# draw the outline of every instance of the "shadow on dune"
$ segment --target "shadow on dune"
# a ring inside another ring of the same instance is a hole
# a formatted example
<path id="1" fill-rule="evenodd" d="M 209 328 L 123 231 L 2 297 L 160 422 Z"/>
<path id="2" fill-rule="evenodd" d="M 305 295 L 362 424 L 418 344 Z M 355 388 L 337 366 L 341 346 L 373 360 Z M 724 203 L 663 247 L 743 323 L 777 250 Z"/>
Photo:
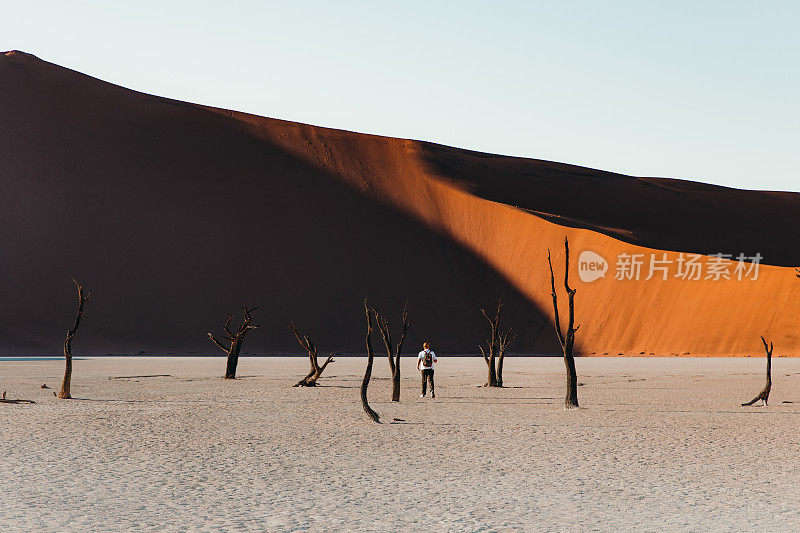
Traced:
<path id="1" fill-rule="evenodd" d="M 634 177 L 561 163 L 481 153 L 426 142 L 421 144 L 424 158 L 433 175 L 482 198 L 515 206 L 556 224 L 596 231 L 628 243 L 658 249 L 709 254 L 722 253 L 753 255 L 757 252 L 763 256 L 762 263 L 780 266 L 800 265 L 800 248 L 787 246 L 786 229 L 800 224 L 800 194 L 788 192 L 750 191 L 676 179 Z"/>
<path id="2" fill-rule="evenodd" d="M 364 352 L 363 296 L 394 318 L 407 297 L 413 325 L 405 344 L 411 353 L 425 339 L 431 339 L 442 353 L 474 351 L 486 328 L 478 308 L 490 305 L 499 293 L 505 293 L 509 321 L 520 329 L 519 351 L 556 352 L 546 316 L 473 253 L 404 214 L 348 187 L 334 176 L 249 133 L 237 120 L 195 106 L 132 92 L 34 59 L 0 60 L 0 112 L 2 116 L 0 166 L 5 181 L 0 199 L 2 263 L 0 351 L 7 353 L 58 353 L 74 310 L 73 275 L 93 292 L 74 346 L 84 354 L 218 354 L 205 335 L 220 328 L 227 312 L 236 312 L 243 301 L 261 306 L 256 319 L 264 327 L 247 339 L 248 352 L 300 350 L 286 325 L 291 318 L 315 340 L 321 352 Z"/>

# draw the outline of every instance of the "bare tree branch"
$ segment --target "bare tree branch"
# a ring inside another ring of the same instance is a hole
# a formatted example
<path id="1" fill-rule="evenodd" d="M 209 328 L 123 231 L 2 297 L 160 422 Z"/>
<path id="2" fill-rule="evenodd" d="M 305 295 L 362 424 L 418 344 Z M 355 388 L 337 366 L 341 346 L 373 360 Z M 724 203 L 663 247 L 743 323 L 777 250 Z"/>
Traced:
<path id="1" fill-rule="evenodd" d="M 208 338 L 224 352 L 228 353 L 229 347 L 224 346 L 219 340 L 214 337 L 212 333 L 208 332 Z"/>

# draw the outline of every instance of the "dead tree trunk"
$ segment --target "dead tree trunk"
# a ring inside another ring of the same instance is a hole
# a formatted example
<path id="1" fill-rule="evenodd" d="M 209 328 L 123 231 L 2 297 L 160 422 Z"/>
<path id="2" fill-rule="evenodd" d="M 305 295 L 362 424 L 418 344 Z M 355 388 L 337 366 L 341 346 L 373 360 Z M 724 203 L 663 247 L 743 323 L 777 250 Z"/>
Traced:
<path id="1" fill-rule="evenodd" d="M 329 363 L 334 362 L 333 355 L 330 355 L 321 367 L 318 362 L 317 351 L 316 347 L 312 341 L 305 335 L 300 335 L 292 321 L 290 327 L 301 346 L 308 352 L 311 368 L 310 372 L 302 379 L 293 386 L 296 387 L 302 386 L 309 387 L 316 386 L 316 382 Z"/>
<path id="2" fill-rule="evenodd" d="M 392 401 L 400 402 L 400 384 L 401 380 L 400 365 L 400 356 L 405 337 L 410 326 L 410 322 L 407 313 L 407 300 L 404 306 L 402 316 L 402 331 L 399 341 L 396 346 L 393 346 L 389 322 L 386 318 L 373 309 L 373 313 L 386 348 L 389 364 L 392 376 L 393 387 L 392 392 Z"/>
<path id="3" fill-rule="evenodd" d="M 252 324 L 252 314 L 258 307 L 248 309 L 247 305 L 244 303 L 242 307 L 244 312 L 242 322 L 235 332 L 230 329 L 230 324 L 233 318 L 233 314 L 228 314 L 226 322 L 223 328 L 224 334 L 222 341 L 216 338 L 212 333 L 208 332 L 208 338 L 227 355 L 225 379 L 235 379 L 240 350 L 245 338 L 250 331 L 261 326 Z"/>
<path id="4" fill-rule="evenodd" d="M 503 295 L 501 295 L 498 299 L 496 312 L 493 317 L 489 316 L 485 309 L 481 309 L 481 312 L 486 319 L 489 325 L 489 337 L 485 340 L 486 346 L 478 345 L 488 367 L 488 374 L 487 383 L 483 386 L 490 387 L 503 387 L 503 381 L 502 375 L 503 367 L 503 361 L 506 349 L 515 336 L 511 328 L 503 332 L 502 325 Z"/>
<path id="5" fill-rule="evenodd" d="M 64 345 L 65 367 L 65 372 L 61 388 L 57 398 L 64 399 L 71 399 L 71 394 L 72 357 L 71 348 L 72 340 L 78 329 L 82 317 L 84 306 L 90 295 L 88 292 L 84 295 L 84 287 L 80 285 L 74 278 L 73 281 L 77 288 L 78 298 L 78 306 L 73 326 L 67 333 Z"/>
<path id="6" fill-rule="evenodd" d="M 378 414 L 369 406 L 367 398 L 367 389 L 371 377 L 374 355 L 371 342 L 372 324 L 371 315 L 367 305 L 367 301 L 365 298 L 364 306 L 367 324 L 366 337 L 366 344 L 368 355 L 368 361 L 360 391 L 362 406 L 366 414 L 376 423 L 380 423 Z"/>
<path id="7" fill-rule="evenodd" d="M 569 263 L 569 249 L 568 240 L 565 236 L 564 246 L 565 250 L 564 285 L 568 299 L 568 324 L 565 332 L 562 332 L 559 316 L 558 303 L 554 279 L 554 273 L 549 248 L 548 252 L 548 259 L 551 283 L 551 292 L 554 309 L 554 323 L 559 342 L 562 348 L 567 378 L 567 387 L 565 401 L 565 409 L 579 408 L 577 394 L 577 377 L 573 354 L 575 333 L 580 326 L 574 327 L 574 297 L 576 290 L 571 288 L 568 283 Z"/>
<path id="8" fill-rule="evenodd" d="M 510 327 L 508 330 L 504 332 L 499 336 L 499 340 L 497 360 L 497 369 L 496 373 L 498 385 L 501 387 L 503 386 L 503 367 L 505 352 L 510 343 L 517 337 Z"/>
<path id="9" fill-rule="evenodd" d="M 771 358 L 773 350 L 773 342 L 768 343 L 762 336 L 761 338 L 766 354 L 767 361 L 766 370 L 766 384 L 762 391 L 752 400 L 747 403 L 743 403 L 742 406 L 748 406 L 753 405 L 757 400 L 762 400 L 764 406 L 768 405 L 768 400 L 771 389 L 772 380 L 771 377 Z"/>

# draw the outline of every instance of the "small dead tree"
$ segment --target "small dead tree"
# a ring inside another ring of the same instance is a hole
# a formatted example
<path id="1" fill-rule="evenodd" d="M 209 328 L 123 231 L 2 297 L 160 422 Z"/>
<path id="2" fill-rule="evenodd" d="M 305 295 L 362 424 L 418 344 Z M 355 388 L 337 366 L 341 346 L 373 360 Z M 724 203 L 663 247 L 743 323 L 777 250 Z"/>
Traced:
<path id="1" fill-rule="evenodd" d="M 241 325 L 237 328 L 235 332 L 230 328 L 230 324 L 233 318 L 233 314 L 228 314 L 226 322 L 223 328 L 224 334 L 222 341 L 218 339 L 210 332 L 207 335 L 209 339 L 227 355 L 225 379 L 235 379 L 240 350 L 246 336 L 251 330 L 256 329 L 261 326 L 252 323 L 252 313 L 258 309 L 258 307 L 248 308 L 246 304 L 242 304 L 243 316 Z"/>
<path id="2" fill-rule="evenodd" d="M 292 321 L 290 327 L 301 346 L 308 352 L 311 366 L 310 372 L 302 379 L 293 386 L 296 387 L 302 386 L 309 387 L 316 386 L 316 382 L 329 363 L 334 362 L 333 355 L 329 355 L 326 361 L 320 366 L 318 362 L 317 352 L 317 348 L 308 336 L 300 334 Z"/>
<path id="3" fill-rule="evenodd" d="M 767 366 L 766 364 L 766 383 L 763 389 L 754 399 L 747 403 L 743 403 L 742 406 L 748 406 L 753 405 L 757 400 L 762 400 L 764 406 L 768 406 L 768 400 L 771 389 L 772 380 L 771 377 L 771 358 L 773 350 L 773 344 L 770 340 L 768 344 L 762 335 L 761 339 L 766 353 Z"/>
<path id="4" fill-rule="evenodd" d="M 368 355 L 368 361 L 360 391 L 362 406 L 366 414 L 376 423 L 380 423 L 379 416 L 369 405 L 367 399 L 367 389 L 371 376 L 374 358 L 374 354 L 371 342 L 372 327 L 372 321 L 370 311 L 367 306 L 367 300 L 364 298 L 364 307 L 367 325 L 366 334 L 366 344 Z"/>
<path id="5" fill-rule="evenodd" d="M 574 325 L 574 298 L 576 290 L 571 288 L 568 283 L 569 263 L 569 251 L 568 238 L 565 237 L 564 245 L 565 249 L 564 284 L 568 300 L 568 321 L 566 331 L 562 332 L 561 324 L 559 316 L 558 302 L 554 278 L 554 274 L 550 252 L 548 248 L 548 261 L 550 273 L 551 289 L 554 311 L 554 323 L 558 339 L 562 349 L 566 369 L 567 385 L 565 400 L 565 409 L 579 408 L 577 394 L 577 377 L 573 354 L 575 334 L 579 327 Z"/>
<path id="6" fill-rule="evenodd" d="M 502 333 L 499 338 L 497 365 L 497 381 L 499 386 L 503 387 L 503 366 L 505 353 L 509 345 L 516 339 L 516 335 L 510 327 L 509 329 Z"/>
<path id="7" fill-rule="evenodd" d="M 483 386 L 490 387 L 503 387 L 503 379 L 502 375 L 504 356 L 508 345 L 513 341 L 516 336 L 511 328 L 503 331 L 502 324 L 503 295 L 498 298 L 497 310 L 494 316 L 490 317 L 484 308 L 481 312 L 489 324 L 489 337 L 485 340 L 486 346 L 478 345 L 488 367 L 488 376 L 487 383 Z"/>
<path id="8" fill-rule="evenodd" d="M 77 288 L 77 297 L 78 305 L 73 326 L 67 333 L 64 344 L 65 370 L 63 381 L 58 397 L 61 399 L 71 399 L 71 394 L 72 357 L 71 348 L 72 340 L 76 333 L 80 324 L 85 304 L 90 296 L 89 292 L 84 293 L 84 287 L 79 284 L 74 278 L 73 281 Z"/>
<path id="9" fill-rule="evenodd" d="M 411 324 L 408 318 L 406 301 L 403 308 L 402 317 L 402 331 L 398 342 L 396 346 L 393 345 L 389 321 L 385 316 L 379 314 L 377 310 L 372 309 L 386 349 L 392 377 L 393 388 L 392 389 L 392 401 L 396 402 L 400 402 L 400 384 L 401 380 L 400 363 L 400 356 L 403 343 L 408 330 Z"/>

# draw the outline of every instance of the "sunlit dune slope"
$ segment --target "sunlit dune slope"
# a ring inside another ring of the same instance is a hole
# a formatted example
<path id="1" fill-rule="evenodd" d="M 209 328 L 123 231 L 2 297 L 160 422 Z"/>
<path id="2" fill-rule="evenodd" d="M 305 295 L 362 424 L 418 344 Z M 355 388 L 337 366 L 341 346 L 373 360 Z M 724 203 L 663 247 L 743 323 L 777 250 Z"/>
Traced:
<path id="1" fill-rule="evenodd" d="M 499 293 L 506 294 L 509 324 L 521 331 L 515 353 L 556 353 L 546 256 L 551 248 L 557 270 L 563 267 L 563 238 L 568 235 L 573 253 L 571 279 L 576 291 L 580 354 L 625 354 L 760 355 L 760 334 L 774 339 L 777 354 L 800 354 L 793 322 L 799 308 L 800 283 L 790 266 L 800 262 L 786 231 L 800 220 L 800 195 L 736 190 L 679 180 L 636 178 L 550 162 L 484 154 L 422 142 L 333 130 L 174 101 L 123 89 L 18 52 L 0 56 L 0 158 L 3 273 L 0 350 L 9 353 L 57 353 L 72 314 L 74 275 L 94 291 L 75 349 L 87 353 L 214 353 L 204 333 L 217 327 L 242 301 L 263 306 L 257 314 L 263 327 L 248 340 L 248 353 L 298 352 L 286 325 L 291 318 L 316 341 L 321 351 L 364 351 L 363 298 L 396 316 L 406 297 L 414 324 L 407 342 L 409 353 L 426 337 L 443 353 L 474 353 L 485 332 L 479 307 L 490 306 Z M 684 280 L 673 276 L 680 253 L 762 254 L 757 280 Z M 608 260 L 606 276 L 590 283 L 579 280 L 577 258 L 588 249 Z M 614 280 L 619 254 L 643 254 L 642 280 Z M 651 253 L 670 262 L 669 280 L 645 279 Z"/>

